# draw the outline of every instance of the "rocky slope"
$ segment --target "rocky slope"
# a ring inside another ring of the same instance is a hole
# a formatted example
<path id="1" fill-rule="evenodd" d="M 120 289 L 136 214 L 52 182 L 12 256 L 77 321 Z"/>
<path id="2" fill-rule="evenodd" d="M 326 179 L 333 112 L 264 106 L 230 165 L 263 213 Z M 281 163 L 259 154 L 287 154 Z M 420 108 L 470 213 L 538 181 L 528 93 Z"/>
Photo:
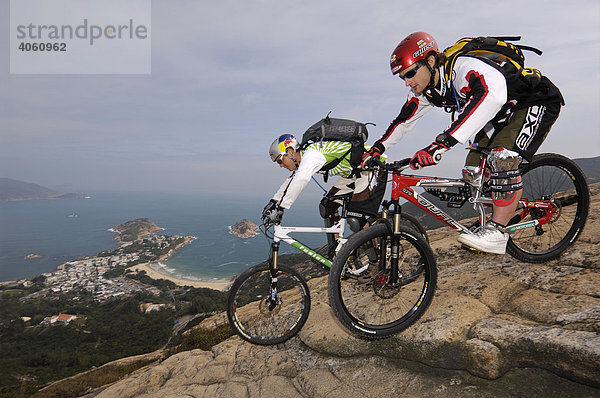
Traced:
<path id="1" fill-rule="evenodd" d="M 286 343 L 275 347 L 254 346 L 234 336 L 208 351 L 196 350 L 183 352 L 138 370 L 124 379 L 88 395 L 103 397 L 269 397 L 405 397 L 422 396 L 445 397 L 558 396 L 596 397 L 600 395 L 600 242 L 600 185 L 596 184 L 588 223 L 578 242 L 559 259 L 545 264 L 525 264 L 508 256 L 480 255 L 460 249 L 455 241 L 456 233 L 443 229 L 431 232 L 431 241 L 438 260 L 438 288 L 432 304 L 421 320 L 399 335 L 382 341 L 365 341 L 353 337 L 335 319 L 327 303 L 326 276 L 309 281 L 313 302 L 310 317 L 299 335 Z M 223 313 L 203 321 L 200 327 L 212 328 L 227 321 Z"/>

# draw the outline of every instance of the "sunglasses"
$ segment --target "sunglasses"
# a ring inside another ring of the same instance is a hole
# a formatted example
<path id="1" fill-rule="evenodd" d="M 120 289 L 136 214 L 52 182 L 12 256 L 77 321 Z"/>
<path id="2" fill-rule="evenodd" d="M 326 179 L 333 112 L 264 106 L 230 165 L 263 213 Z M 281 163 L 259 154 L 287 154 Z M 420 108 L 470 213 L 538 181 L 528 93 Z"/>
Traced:
<path id="1" fill-rule="evenodd" d="M 282 159 L 284 158 L 280 155 L 275 161 L 277 164 L 281 165 L 283 163 Z"/>
<path id="2" fill-rule="evenodd" d="M 418 63 L 417 63 L 415 68 L 407 72 L 403 75 L 399 75 L 399 77 L 403 80 L 409 79 L 413 78 L 416 74 L 418 70 L 424 64 Z"/>

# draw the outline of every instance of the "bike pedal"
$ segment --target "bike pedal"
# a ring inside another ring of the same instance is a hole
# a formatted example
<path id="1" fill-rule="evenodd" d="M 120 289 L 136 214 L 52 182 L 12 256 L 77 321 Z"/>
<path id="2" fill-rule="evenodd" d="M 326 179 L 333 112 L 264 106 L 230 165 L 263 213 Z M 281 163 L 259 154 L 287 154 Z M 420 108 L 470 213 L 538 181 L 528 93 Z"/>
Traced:
<path id="1" fill-rule="evenodd" d="M 466 250 L 475 254 L 482 255 L 488 254 L 486 252 L 473 248 L 463 244 L 461 244 L 462 249 Z"/>

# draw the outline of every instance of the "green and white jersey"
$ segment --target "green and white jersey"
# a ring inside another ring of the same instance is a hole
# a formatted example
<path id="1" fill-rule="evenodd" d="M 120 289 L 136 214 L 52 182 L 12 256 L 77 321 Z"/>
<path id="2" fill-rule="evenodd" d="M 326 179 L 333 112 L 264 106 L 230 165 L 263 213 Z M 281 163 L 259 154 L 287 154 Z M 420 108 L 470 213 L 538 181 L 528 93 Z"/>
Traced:
<path id="1" fill-rule="evenodd" d="M 350 155 L 349 151 L 352 145 L 350 142 L 330 141 L 322 141 L 322 142 L 310 144 L 302 153 L 306 153 L 307 151 L 314 150 L 322 154 L 325 158 L 327 164 L 345 155 L 346 155 L 339 164 L 327 172 L 330 176 L 338 175 L 348 178 L 351 174 L 353 169 L 350 163 Z"/>
<path id="2" fill-rule="evenodd" d="M 351 146 L 350 142 L 328 141 L 322 142 L 309 145 L 302 153 L 299 167 L 281 186 L 273 197 L 274 200 L 278 201 L 280 206 L 286 209 L 290 208 L 301 192 L 308 183 L 314 174 L 318 173 L 321 168 L 332 161 L 344 156 L 343 160 L 335 167 L 328 171 L 328 175 L 337 175 L 348 179 L 352 173 L 352 167 L 350 164 L 350 155 L 349 151 Z M 385 160 L 385 156 L 382 156 L 382 160 Z M 366 145 L 365 149 L 370 149 Z"/>

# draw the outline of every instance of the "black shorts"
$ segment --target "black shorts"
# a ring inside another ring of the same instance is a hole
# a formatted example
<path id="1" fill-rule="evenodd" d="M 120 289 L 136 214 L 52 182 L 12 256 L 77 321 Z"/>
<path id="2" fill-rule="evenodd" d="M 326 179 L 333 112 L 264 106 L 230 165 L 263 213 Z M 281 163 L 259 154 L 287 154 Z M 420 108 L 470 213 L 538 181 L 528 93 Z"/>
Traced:
<path id="1" fill-rule="evenodd" d="M 320 210 L 321 216 L 325 218 L 334 214 L 337 210 L 339 206 L 339 202 L 327 200 L 328 197 L 344 194 L 352 192 L 352 197 L 346 209 L 356 217 L 366 216 L 375 217 L 378 215 L 379 207 L 383 199 L 385 193 L 387 182 L 387 174 L 384 170 L 380 170 L 377 176 L 373 176 L 368 172 L 362 172 L 359 179 L 340 178 L 332 188 L 328 192 L 325 198 L 321 201 Z M 377 181 L 370 181 L 375 177 Z"/>
<path id="2" fill-rule="evenodd" d="M 552 126 L 558 117 L 560 112 L 561 104 L 557 102 L 546 105 L 533 105 L 527 108 L 517 110 L 509 115 L 497 116 L 475 135 L 474 142 L 483 147 L 502 147 L 516 152 L 529 161 L 537 151 L 545 139 Z M 480 153 L 476 151 L 470 151 L 465 162 L 466 166 L 478 166 L 480 162 Z"/>

